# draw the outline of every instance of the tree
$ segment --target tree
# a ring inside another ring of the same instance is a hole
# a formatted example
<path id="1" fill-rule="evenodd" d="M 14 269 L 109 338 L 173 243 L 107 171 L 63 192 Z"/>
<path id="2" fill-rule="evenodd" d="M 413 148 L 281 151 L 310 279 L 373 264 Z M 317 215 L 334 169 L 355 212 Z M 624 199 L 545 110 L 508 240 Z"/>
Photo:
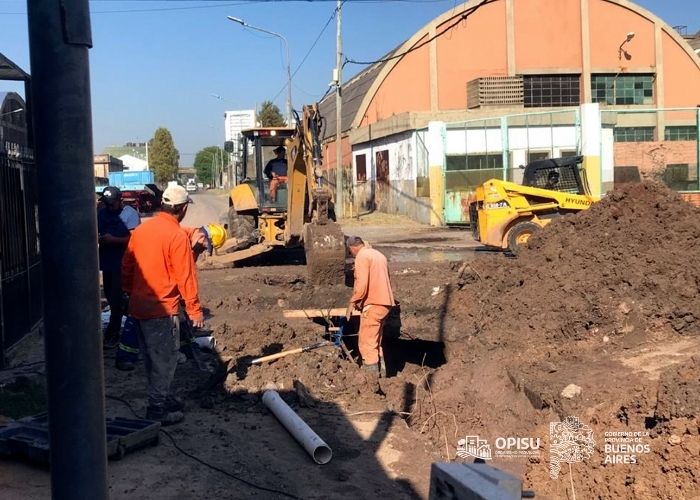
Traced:
<path id="1" fill-rule="evenodd" d="M 194 162 L 194 167 L 197 173 L 198 181 L 207 184 L 214 184 L 212 182 L 214 175 L 213 167 L 219 166 L 218 168 L 228 163 L 229 154 L 217 146 L 208 146 L 197 152 Z"/>
<path id="2" fill-rule="evenodd" d="M 285 125 L 286 121 L 282 115 L 278 107 L 270 101 L 263 101 L 259 111 L 258 116 L 261 126 L 266 127 L 280 127 Z"/>
<path id="3" fill-rule="evenodd" d="M 156 182 L 163 184 L 176 178 L 179 161 L 179 153 L 174 144 L 171 134 L 168 129 L 160 127 L 156 130 L 154 136 L 149 142 L 149 167 L 154 170 Z"/>

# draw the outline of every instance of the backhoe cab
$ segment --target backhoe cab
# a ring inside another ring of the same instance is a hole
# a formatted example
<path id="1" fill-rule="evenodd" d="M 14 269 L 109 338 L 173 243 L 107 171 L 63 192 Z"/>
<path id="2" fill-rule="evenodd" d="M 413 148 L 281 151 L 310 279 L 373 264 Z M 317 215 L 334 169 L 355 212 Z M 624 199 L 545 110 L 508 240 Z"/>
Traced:
<path id="1" fill-rule="evenodd" d="M 323 125 L 323 120 L 316 105 L 303 107 L 302 116 L 297 116 L 297 128 L 256 128 L 243 131 L 242 153 L 239 183 L 229 192 L 229 208 L 227 225 L 229 239 L 214 260 L 220 264 L 231 263 L 277 248 L 304 248 L 310 282 L 316 284 L 335 284 L 344 282 L 345 247 L 343 231 L 334 220 L 331 194 L 322 166 L 320 135 Z M 270 195 L 270 180 L 265 172 L 266 164 L 277 156 L 275 152 L 281 145 L 286 148 L 287 170 L 286 180 L 279 181 L 274 201 Z"/>
<path id="2" fill-rule="evenodd" d="M 296 128 L 262 127 L 242 131 L 241 164 L 237 177 L 237 184 L 229 193 L 228 231 L 229 237 L 238 240 L 227 250 L 231 252 L 247 248 L 263 240 L 270 246 L 285 246 L 284 233 L 284 222 L 286 217 L 288 197 L 288 183 L 279 183 L 275 202 L 270 197 L 270 181 L 263 171 L 268 162 L 276 157 L 274 150 L 281 146 L 285 147 L 285 142 L 295 134 Z"/>
<path id="3" fill-rule="evenodd" d="M 491 179 L 476 188 L 474 200 L 469 205 L 471 226 L 474 238 L 487 246 L 509 250 L 515 253 L 522 244 L 526 243 L 531 235 L 549 223 L 553 218 L 587 209 L 599 199 L 591 195 L 581 168 L 583 157 L 577 156 L 536 161 L 527 165 L 524 172 L 522 185 L 497 179 Z"/>

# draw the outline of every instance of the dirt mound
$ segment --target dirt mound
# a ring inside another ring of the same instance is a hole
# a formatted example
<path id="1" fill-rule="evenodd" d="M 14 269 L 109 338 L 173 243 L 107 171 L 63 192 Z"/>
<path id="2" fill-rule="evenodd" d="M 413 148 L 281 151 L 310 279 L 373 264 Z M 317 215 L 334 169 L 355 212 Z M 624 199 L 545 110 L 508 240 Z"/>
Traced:
<path id="1" fill-rule="evenodd" d="M 676 194 L 659 184 L 626 184 L 586 211 L 557 219 L 533 238 L 517 258 L 507 262 L 499 254 L 471 264 L 462 276 L 463 292 L 475 296 L 477 308 L 472 304 L 461 310 L 471 322 L 474 333 L 491 332 L 493 341 L 535 336 L 547 341 L 580 340 L 595 335 L 599 337 L 631 334 L 645 329 L 669 327 L 684 334 L 700 334 L 700 302 L 698 295 L 700 280 L 700 253 L 696 248 L 700 235 L 700 211 L 685 202 Z"/>

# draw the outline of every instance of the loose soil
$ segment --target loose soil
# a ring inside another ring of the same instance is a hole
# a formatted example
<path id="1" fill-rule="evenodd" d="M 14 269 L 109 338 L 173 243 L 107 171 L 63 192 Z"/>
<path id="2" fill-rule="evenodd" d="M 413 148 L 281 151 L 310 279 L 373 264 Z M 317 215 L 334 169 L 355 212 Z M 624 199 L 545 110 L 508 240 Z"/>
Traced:
<path id="1" fill-rule="evenodd" d="M 345 307 L 352 290 L 345 285 L 313 286 L 302 266 L 283 265 L 200 271 L 201 294 L 225 370 L 208 375 L 189 363 L 179 367 L 175 386 L 188 405 L 187 421 L 173 430 L 179 445 L 209 462 L 252 481 L 305 498 L 428 497 L 431 461 L 466 461 L 457 457 L 457 440 L 476 435 L 489 441 L 495 456 L 497 437 L 540 438 L 539 453 L 527 458 L 494 458 L 491 463 L 515 474 L 540 498 L 696 498 L 700 496 L 700 251 L 700 212 L 663 187 L 652 184 L 625 185 L 585 212 L 556 220 L 534 237 L 516 258 L 480 250 L 464 262 L 391 262 L 390 273 L 400 308 L 387 327 L 384 345 L 390 378 L 377 380 L 366 375 L 348 355 L 356 356 L 356 319 L 344 327 L 345 349 L 326 346 L 260 366 L 249 365 L 253 358 L 330 339 L 328 319 L 284 319 L 283 309 Z M 160 447 L 139 452 L 109 466 L 113 498 L 152 498 L 152 491 L 161 491 L 166 498 L 277 498 L 273 493 L 259 492 L 185 458 L 165 441 Z M 315 465 L 259 402 L 263 390 L 276 388 L 334 450 L 334 459 L 326 466 Z M 549 476 L 550 423 L 574 416 L 592 429 L 595 443 L 593 454 L 579 463 L 564 464 L 556 480 Z M 109 359 L 106 366 L 107 393 L 122 397 L 142 412 L 145 386 L 141 370 L 127 374 L 114 371 Z M 605 432 L 642 432 L 648 452 L 634 453 L 636 463 L 605 463 L 610 450 Z M 12 469 L 13 480 L 0 474 L 0 487 L 25 499 L 34 497 L 19 485 L 25 477 L 37 492 L 36 471 Z M 572 383 L 582 392 L 569 400 L 560 393 Z M 109 400 L 108 412 L 127 412 L 123 404 Z"/>

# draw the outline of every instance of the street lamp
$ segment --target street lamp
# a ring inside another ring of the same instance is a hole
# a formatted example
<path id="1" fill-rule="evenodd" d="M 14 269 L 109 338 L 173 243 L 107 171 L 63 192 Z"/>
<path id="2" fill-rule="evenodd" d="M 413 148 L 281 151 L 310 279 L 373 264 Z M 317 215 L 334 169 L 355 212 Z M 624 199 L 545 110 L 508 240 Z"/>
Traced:
<path id="1" fill-rule="evenodd" d="M 0 116 L 1 117 L 12 114 L 17 113 L 24 111 L 24 109 L 23 108 L 19 108 L 12 111 L 4 113 L 1 113 Z"/>
<path id="2" fill-rule="evenodd" d="M 635 34 L 634 32 L 630 32 L 626 35 L 626 39 L 620 44 L 618 51 L 618 59 L 621 61 L 623 53 L 627 60 L 631 60 L 631 55 L 623 48 L 625 44 L 629 43 L 633 38 L 634 38 Z"/>
<path id="3" fill-rule="evenodd" d="M 286 58 L 287 74 L 288 84 L 287 82 L 288 92 L 286 105 L 287 109 L 287 126 L 292 127 L 292 81 L 290 65 L 289 47 L 287 39 L 281 34 L 251 25 L 239 18 L 231 16 L 227 16 L 228 19 L 243 26 L 244 27 L 255 30 L 275 36 L 279 38 L 284 42 L 286 50 Z"/>

